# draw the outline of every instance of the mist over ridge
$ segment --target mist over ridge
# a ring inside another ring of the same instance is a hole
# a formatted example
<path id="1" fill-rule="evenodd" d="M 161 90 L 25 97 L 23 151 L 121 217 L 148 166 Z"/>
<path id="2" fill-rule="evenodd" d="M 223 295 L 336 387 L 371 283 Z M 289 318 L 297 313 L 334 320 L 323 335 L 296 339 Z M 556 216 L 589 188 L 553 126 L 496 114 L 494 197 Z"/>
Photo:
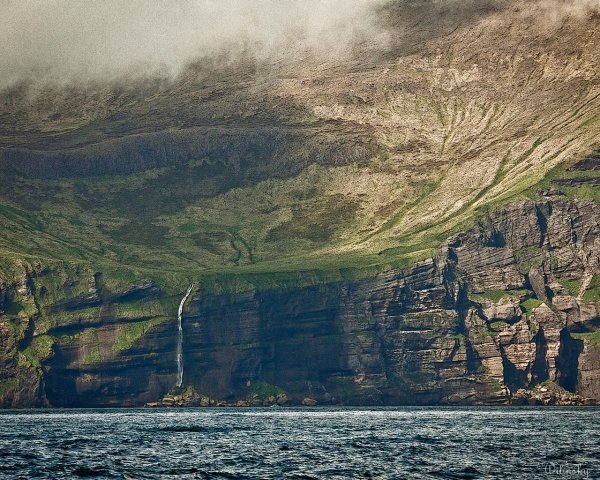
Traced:
<path id="1" fill-rule="evenodd" d="M 382 50 L 397 40 L 398 32 L 389 31 L 386 7 L 403 4 L 418 8 L 435 8 L 441 17 L 450 15 L 470 17 L 475 10 L 510 5 L 527 11 L 538 10 L 540 22 L 557 22 L 567 16 L 582 17 L 600 9 L 600 0 L 539 0 L 518 5 L 511 0 L 445 0 L 423 1 L 357 0 L 254 0 L 183 0 L 176 2 L 151 2 L 144 0 L 91 2 L 71 0 L 49 0 L 44 2 L 5 0 L 0 3 L 0 89 L 21 81 L 37 81 L 62 83 L 81 80 L 111 80 L 124 77 L 145 75 L 174 76 L 193 60 L 218 54 L 233 59 L 241 52 L 263 61 L 302 59 L 307 52 L 329 60 L 347 58 L 359 42 L 372 48 Z"/>
<path id="2" fill-rule="evenodd" d="M 0 4 L 3 11 L 0 19 L 0 88 L 31 77 L 59 82 L 76 79 L 108 79 L 130 74 L 177 74 L 184 65 L 194 59 L 224 52 L 232 53 L 244 51 L 262 59 L 278 55 L 286 57 L 306 50 L 328 56 L 343 56 L 357 39 L 368 38 L 371 43 L 384 41 L 382 30 L 377 24 L 373 9 L 387 2 L 380 0 L 337 0 L 277 1 L 269 0 L 247 1 L 184 0 L 177 2 L 150 2 L 146 0 L 93 2 L 54 0 L 42 2 L 8 0 Z"/>

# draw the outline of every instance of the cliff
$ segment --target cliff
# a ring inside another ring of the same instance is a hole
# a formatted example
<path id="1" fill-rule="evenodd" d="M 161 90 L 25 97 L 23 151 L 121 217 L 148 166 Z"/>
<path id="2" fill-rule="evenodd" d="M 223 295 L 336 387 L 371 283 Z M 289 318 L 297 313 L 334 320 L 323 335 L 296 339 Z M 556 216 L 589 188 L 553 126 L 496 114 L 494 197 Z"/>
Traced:
<path id="1" fill-rule="evenodd" d="M 600 13 L 595 5 L 551 0 L 524 4 L 515 0 L 437 2 L 389 0 L 370 9 L 378 39 L 359 36 L 344 55 L 321 55 L 320 49 L 263 57 L 248 50 L 198 57 L 169 77 L 158 72 L 112 79 L 25 80 L 0 90 L 0 403 L 5 406 L 122 406 L 148 403 L 331 403 L 364 404 L 582 403 L 598 400 L 598 305 L 600 293 L 598 224 L 600 139 Z M 184 306 L 184 387 L 175 393 L 178 341 L 177 308 L 190 282 L 197 286 Z"/>
<path id="2" fill-rule="evenodd" d="M 197 288 L 184 310 L 184 385 L 218 402 L 270 403 L 278 396 L 291 403 L 398 404 L 586 403 L 600 401 L 600 208 L 593 202 L 570 201 L 552 196 L 539 201 L 526 201 L 490 214 L 470 230 L 449 238 L 439 255 L 404 271 L 392 270 L 369 278 L 303 287 L 211 294 Z M 173 389 L 176 379 L 176 297 L 168 297 L 151 282 L 115 294 L 102 287 L 102 275 L 91 276 L 88 284 L 71 283 L 72 297 L 54 303 L 47 296 L 48 279 L 57 273 L 28 266 L 19 282 L 0 288 L 2 303 L 2 404 L 6 406 L 82 406 L 139 405 L 159 399 Z M 17 295 L 22 306 L 33 305 L 14 314 Z"/>

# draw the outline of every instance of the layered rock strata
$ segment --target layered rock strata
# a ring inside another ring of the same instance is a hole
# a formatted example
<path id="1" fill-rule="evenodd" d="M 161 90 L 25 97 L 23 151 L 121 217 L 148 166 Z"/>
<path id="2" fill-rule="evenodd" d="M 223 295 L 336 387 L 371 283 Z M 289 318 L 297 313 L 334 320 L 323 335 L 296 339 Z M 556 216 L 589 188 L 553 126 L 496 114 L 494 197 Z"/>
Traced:
<path id="1" fill-rule="evenodd" d="M 535 202 L 529 200 L 491 214 L 470 230 L 448 239 L 438 257 L 424 261 L 405 271 L 389 271 L 367 279 L 295 288 L 249 291 L 216 295 L 194 291 L 184 316 L 184 386 L 193 387 L 195 398 L 208 405 L 241 404 L 278 404 L 328 404 L 377 405 L 420 404 L 593 403 L 600 400 L 600 207 L 592 202 L 571 202 L 557 197 Z M 16 324 L 9 305 L 15 288 L 39 307 L 39 272 L 26 272 L 20 285 L 0 285 L 3 313 L 0 327 L 3 385 L 0 395 L 4 406 L 93 406 L 163 404 L 160 400 L 174 387 L 176 379 L 176 317 L 150 307 L 165 295 L 151 282 L 120 293 L 108 293 L 91 280 L 89 293 L 61 300 L 47 309 L 72 313 L 67 321 L 40 329 L 40 313 L 33 309 L 20 341 L 11 332 Z M 25 363 L 20 348 L 39 344 L 38 336 L 50 339 L 50 350 L 37 365 Z M 98 308 L 97 316 L 85 317 L 90 308 Z M 134 314 L 127 314 L 127 306 L 136 305 Z"/>

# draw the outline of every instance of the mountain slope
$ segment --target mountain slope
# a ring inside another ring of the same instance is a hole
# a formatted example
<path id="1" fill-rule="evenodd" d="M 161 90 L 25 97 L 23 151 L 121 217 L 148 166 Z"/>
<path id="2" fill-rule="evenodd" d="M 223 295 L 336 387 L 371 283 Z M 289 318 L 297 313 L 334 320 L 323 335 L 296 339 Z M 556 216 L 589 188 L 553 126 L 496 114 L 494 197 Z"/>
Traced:
<path id="1" fill-rule="evenodd" d="M 598 201 L 598 151 L 600 147 L 600 13 L 590 10 L 574 11 L 561 2 L 527 4 L 510 1 L 396 1 L 383 4 L 376 11 L 386 42 L 358 39 L 349 55 L 335 58 L 310 51 L 285 50 L 266 60 L 247 51 L 200 58 L 175 77 L 156 76 L 51 84 L 24 81 L 0 92 L 0 300 L 7 382 L 21 375 L 35 384 L 46 370 L 61 370 L 72 361 L 82 372 L 107 358 L 114 369 L 148 338 L 156 352 L 174 352 L 168 332 L 180 293 L 193 281 L 205 296 L 326 285 L 342 281 L 367 281 L 382 272 L 399 272 L 438 254 L 451 236 L 489 221 L 497 210 L 527 199 L 552 203 Z M 170 360 L 154 365 L 159 373 L 151 395 L 163 394 L 172 377 Z M 569 273 L 562 280 L 583 283 L 581 296 L 594 285 Z M 135 369 L 148 370 L 149 352 L 134 360 Z M 521 300 L 549 301 L 532 289 Z M 589 264 L 584 275 L 591 282 L 599 267 Z M 583 333 L 593 333 L 596 325 L 587 321 Z M 511 285 L 483 290 L 514 290 Z M 463 327 L 448 335 L 467 335 Z M 85 391 L 83 376 L 75 391 Z M 456 312 L 465 305 L 456 299 Z"/>
<path id="2" fill-rule="evenodd" d="M 110 261 L 135 267 L 203 270 L 301 257 L 288 264 L 320 262 L 323 256 L 369 256 L 391 248 L 412 251 L 438 246 L 442 237 L 482 209 L 523 193 L 556 165 L 591 153 L 598 143 L 600 91 L 598 85 L 598 16 L 547 21 L 534 10 L 520 10 L 512 4 L 489 4 L 464 19 L 469 6 L 430 11 L 418 3 L 402 7 L 391 5 L 382 12 L 392 39 L 383 54 L 375 55 L 359 45 L 354 59 L 343 65 L 313 57 L 300 66 L 292 60 L 273 67 L 244 56 L 221 67 L 217 61 L 192 65 L 177 80 L 147 80 L 132 84 L 15 88 L 3 94 L 0 164 L 8 181 L 3 182 L 4 221 L 12 235 L 4 239 L 3 249 L 63 259 Z M 425 36 L 422 24 L 433 21 L 431 32 L 439 28 L 438 35 Z"/>

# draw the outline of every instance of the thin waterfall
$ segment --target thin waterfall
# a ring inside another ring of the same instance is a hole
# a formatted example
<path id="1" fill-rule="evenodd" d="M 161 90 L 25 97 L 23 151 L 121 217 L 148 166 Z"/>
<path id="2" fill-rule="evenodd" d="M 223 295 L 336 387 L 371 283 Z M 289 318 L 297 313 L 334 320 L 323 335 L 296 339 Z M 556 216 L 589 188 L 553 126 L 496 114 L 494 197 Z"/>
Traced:
<path id="1" fill-rule="evenodd" d="M 184 305 L 192 290 L 194 284 L 190 284 L 186 292 L 179 305 L 178 312 L 178 334 L 177 353 L 177 357 L 178 377 L 176 386 L 178 388 L 182 387 L 183 381 L 183 340 L 182 317 L 182 313 Z"/>

